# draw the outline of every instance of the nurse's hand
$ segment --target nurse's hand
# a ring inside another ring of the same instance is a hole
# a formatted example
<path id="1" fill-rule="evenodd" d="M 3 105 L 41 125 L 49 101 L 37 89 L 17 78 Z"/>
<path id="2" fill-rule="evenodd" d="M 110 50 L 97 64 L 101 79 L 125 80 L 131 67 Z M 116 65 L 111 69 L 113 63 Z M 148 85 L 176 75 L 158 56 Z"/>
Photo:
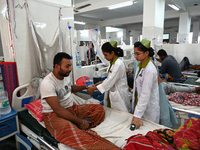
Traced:
<path id="1" fill-rule="evenodd" d="M 143 126 L 143 121 L 139 118 L 133 116 L 131 123 L 132 125 L 134 123 L 136 127 L 137 130 L 142 124 Z"/>
<path id="2" fill-rule="evenodd" d="M 96 89 L 96 87 L 90 87 L 87 89 L 87 94 L 88 92 L 91 96 L 92 92 L 93 94 Z"/>
<path id="3" fill-rule="evenodd" d="M 96 86 L 102 83 L 104 81 L 101 81 L 97 83 L 94 85 Z"/>

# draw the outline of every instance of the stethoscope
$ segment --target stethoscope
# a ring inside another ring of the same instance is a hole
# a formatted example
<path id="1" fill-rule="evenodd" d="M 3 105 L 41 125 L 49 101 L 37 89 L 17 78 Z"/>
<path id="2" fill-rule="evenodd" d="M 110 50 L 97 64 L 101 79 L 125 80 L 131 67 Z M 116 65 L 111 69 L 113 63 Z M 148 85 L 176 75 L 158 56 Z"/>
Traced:
<path id="1" fill-rule="evenodd" d="M 139 75 L 141 78 L 144 70 L 144 69 L 142 69 L 140 74 Z"/>
<path id="2" fill-rule="evenodd" d="M 137 79 L 139 75 L 141 78 L 144 70 L 143 67 L 139 74 L 136 78 Z"/>
<path id="3" fill-rule="evenodd" d="M 139 74 L 136 78 L 135 80 L 137 80 L 140 75 L 141 78 L 144 70 L 143 67 Z M 137 82 L 135 82 L 135 86 L 137 86 Z M 137 89 L 136 88 L 136 90 L 137 90 Z"/>

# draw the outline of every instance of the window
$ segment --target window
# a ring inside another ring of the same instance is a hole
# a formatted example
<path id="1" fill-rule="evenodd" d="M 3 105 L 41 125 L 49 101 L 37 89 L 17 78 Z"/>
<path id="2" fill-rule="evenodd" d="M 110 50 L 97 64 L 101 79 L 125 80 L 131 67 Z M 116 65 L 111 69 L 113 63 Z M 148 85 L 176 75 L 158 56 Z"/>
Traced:
<path id="1" fill-rule="evenodd" d="M 169 34 L 163 34 L 163 41 L 165 39 L 169 39 Z"/>
<path id="2" fill-rule="evenodd" d="M 169 34 L 163 34 L 163 43 L 169 43 Z"/>

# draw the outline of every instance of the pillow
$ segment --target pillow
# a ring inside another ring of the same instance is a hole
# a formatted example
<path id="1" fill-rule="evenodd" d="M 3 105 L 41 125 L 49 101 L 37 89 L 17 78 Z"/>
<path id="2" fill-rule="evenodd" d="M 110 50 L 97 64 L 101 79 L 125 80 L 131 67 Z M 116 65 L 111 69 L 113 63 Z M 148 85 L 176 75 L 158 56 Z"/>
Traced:
<path id="1" fill-rule="evenodd" d="M 30 109 L 30 111 L 36 119 L 40 122 L 43 120 L 42 113 L 42 108 L 43 108 L 41 103 L 41 99 L 37 99 L 39 100 L 36 100 L 28 104 L 25 104 L 25 106 L 29 111 Z"/>

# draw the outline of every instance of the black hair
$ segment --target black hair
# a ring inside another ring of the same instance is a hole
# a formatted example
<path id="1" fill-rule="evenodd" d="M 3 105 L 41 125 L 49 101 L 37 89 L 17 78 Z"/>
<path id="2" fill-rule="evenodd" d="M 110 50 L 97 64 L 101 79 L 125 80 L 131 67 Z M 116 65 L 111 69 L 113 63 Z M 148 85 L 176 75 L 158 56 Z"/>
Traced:
<path id="1" fill-rule="evenodd" d="M 118 47 L 116 48 L 112 47 L 112 45 L 108 42 L 107 42 L 103 44 L 102 47 L 102 51 L 106 52 L 111 54 L 112 50 L 118 57 L 123 57 L 124 56 L 123 51 L 122 49 Z"/>
<path id="2" fill-rule="evenodd" d="M 145 47 L 142 43 L 138 41 L 139 42 L 135 42 L 134 44 L 134 48 L 136 48 L 136 46 L 139 50 L 144 52 L 149 51 L 148 48 Z"/>
<path id="3" fill-rule="evenodd" d="M 152 57 L 153 57 L 154 53 L 155 55 L 153 48 L 151 46 L 148 50 L 149 51 L 149 55 L 147 56 Z"/>
<path id="4" fill-rule="evenodd" d="M 53 69 L 55 67 L 55 63 L 56 64 L 60 65 L 63 58 L 70 59 L 71 59 L 71 56 L 68 54 L 64 52 L 60 52 L 56 54 L 53 61 Z"/>
<path id="5" fill-rule="evenodd" d="M 162 56 L 167 56 L 167 52 L 163 49 L 160 49 L 157 53 L 157 55 Z"/>

